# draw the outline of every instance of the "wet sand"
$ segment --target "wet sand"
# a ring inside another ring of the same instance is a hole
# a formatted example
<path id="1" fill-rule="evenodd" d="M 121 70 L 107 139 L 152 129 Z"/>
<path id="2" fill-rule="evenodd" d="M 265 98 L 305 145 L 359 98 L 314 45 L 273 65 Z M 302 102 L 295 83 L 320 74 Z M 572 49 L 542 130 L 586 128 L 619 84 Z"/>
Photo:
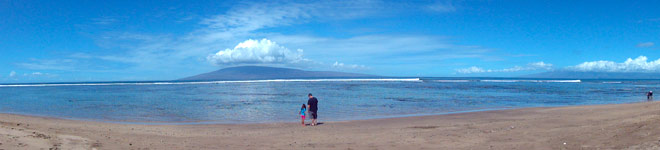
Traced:
<path id="1" fill-rule="evenodd" d="M 532 108 L 478 112 L 444 115 L 381 119 L 338 122 L 325 122 L 318 126 L 302 126 L 298 123 L 248 124 L 235 125 L 227 124 L 195 125 L 148 125 L 120 124 L 71 120 L 4 114 L 0 114 L 0 149 L 178 149 L 359 149 L 660 149 L 660 102 L 646 102 L 644 103 L 548 108 Z"/>

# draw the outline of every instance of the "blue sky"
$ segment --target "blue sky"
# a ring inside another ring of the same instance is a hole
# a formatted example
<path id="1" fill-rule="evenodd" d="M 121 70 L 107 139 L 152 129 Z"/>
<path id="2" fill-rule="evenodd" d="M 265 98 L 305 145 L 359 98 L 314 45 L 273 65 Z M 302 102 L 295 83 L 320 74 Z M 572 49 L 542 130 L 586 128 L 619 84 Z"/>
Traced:
<path id="1" fill-rule="evenodd" d="M 656 1 L 469 1 L 355 1 L 347 2 L 325 1 L 197 1 L 193 3 L 186 1 L 115 1 L 107 2 L 85 1 L 27 1 L 0 1 L 0 50 L 0 82 L 8 83 L 17 82 L 117 81 L 132 80 L 171 80 L 232 66 L 249 65 L 278 66 L 314 70 L 331 70 L 397 76 L 516 76 L 539 72 L 561 70 L 612 72 L 660 72 L 659 46 L 660 36 L 660 2 Z"/>

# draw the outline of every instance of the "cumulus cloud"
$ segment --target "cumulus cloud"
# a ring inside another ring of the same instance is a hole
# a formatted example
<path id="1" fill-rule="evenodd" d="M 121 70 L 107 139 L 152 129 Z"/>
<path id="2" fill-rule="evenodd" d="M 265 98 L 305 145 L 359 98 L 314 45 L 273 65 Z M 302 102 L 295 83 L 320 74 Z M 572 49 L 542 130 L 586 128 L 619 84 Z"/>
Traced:
<path id="1" fill-rule="evenodd" d="M 542 70 L 551 70 L 553 67 L 553 65 L 548 63 L 540 62 L 536 62 L 534 63 L 530 63 L 525 66 L 515 66 L 511 68 L 499 69 L 484 69 L 480 67 L 473 66 L 468 68 L 456 69 L 456 72 L 464 74 L 477 73 L 483 73 L 504 72 L 516 72 L 521 71 Z"/>
<path id="2" fill-rule="evenodd" d="M 255 40 L 250 39 L 240 43 L 232 49 L 226 49 L 210 55 L 207 58 L 207 60 L 214 64 L 219 65 L 253 64 L 293 64 L 302 62 L 307 60 L 303 58 L 303 49 L 298 49 L 295 51 L 290 50 L 287 48 L 279 45 L 275 42 L 268 40 L 269 39 Z"/>
<path id="3" fill-rule="evenodd" d="M 637 44 L 637 47 L 650 47 L 654 46 L 654 43 L 652 42 L 645 42 Z"/>
<path id="4" fill-rule="evenodd" d="M 9 73 L 9 77 L 13 77 L 16 76 L 16 72 L 15 71 L 12 71 Z"/>
<path id="5" fill-rule="evenodd" d="M 645 56 L 640 56 L 634 59 L 630 58 L 625 61 L 621 63 L 610 61 L 603 60 L 587 62 L 584 62 L 578 65 L 574 66 L 567 67 L 567 69 L 576 71 L 591 72 L 660 72 L 660 59 L 652 61 L 648 61 L 648 58 Z"/>

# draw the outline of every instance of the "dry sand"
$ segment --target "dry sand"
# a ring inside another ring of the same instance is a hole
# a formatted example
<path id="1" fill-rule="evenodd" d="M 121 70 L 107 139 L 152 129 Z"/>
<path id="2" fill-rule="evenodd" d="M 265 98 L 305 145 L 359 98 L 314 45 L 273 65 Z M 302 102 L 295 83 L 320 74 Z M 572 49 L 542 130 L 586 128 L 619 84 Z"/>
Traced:
<path id="1" fill-rule="evenodd" d="M 4 114 L 0 114 L 0 149 L 187 149 L 368 149 L 548 149 L 660 149 L 660 102 L 648 102 L 644 103 L 548 108 L 532 108 L 429 116 L 338 122 L 325 122 L 321 125 L 303 127 L 296 123 L 256 124 L 232 125 L 223 124 L 203 125 L 145 125 L 121 124 L 81 121 Z"/>

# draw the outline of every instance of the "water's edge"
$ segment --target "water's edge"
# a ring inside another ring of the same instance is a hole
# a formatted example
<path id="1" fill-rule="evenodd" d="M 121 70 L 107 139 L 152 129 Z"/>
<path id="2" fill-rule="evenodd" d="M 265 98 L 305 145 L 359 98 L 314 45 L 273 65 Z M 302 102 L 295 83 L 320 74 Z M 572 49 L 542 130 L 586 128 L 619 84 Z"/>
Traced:
<path id="1" fill-rule="evenodd" d="M 234 122 L 212 121 L 202 121 L 180 122 L 150 122 L 128 121 L 113 121 L 109 120 L 89 119 L 83 119 L 66 117 L 62 117 L 48 116 L 28 114 L 16 113 L 9 113 L 3 112 L 2 114 L 16 115 L 20 116 L 29 117 L 33 117 L 51 119 L 67 120 L 89 122 L 93 122 L 115 124 L 140 125 L 238 125 L 261 124 L 271 124 L 294 123 L 298 123 L 299 120 L 284 121 L 272 122 Z M 551 106 L 549 107 L 526 107 L 510 108 L 488 109 L 462 111 L 439 113 L 418 114 L 398 115 L 382 117 L 376 117 L 360 119 L 335 120 L 327 121 L 323 121 L 322 118 L 319 118 L 319 122 L 345 122 L 356 121 L 371 120 L 388 119 L 405 118 L 412 117 L 435 116 L 439 116 L 455 114 L 459 114 L 491 112 L 507 110 L 533 109 L 538 108 L 552 108 L 571 107 L 590 106 L 613 105 L 629 104 L 640 103 L 645 103 L 650 101 L 641 101 L 637 102 L 619 103 L 603 104 L 581 105 Z M 307 119 L 306 122 L 311 120 Z"/>

